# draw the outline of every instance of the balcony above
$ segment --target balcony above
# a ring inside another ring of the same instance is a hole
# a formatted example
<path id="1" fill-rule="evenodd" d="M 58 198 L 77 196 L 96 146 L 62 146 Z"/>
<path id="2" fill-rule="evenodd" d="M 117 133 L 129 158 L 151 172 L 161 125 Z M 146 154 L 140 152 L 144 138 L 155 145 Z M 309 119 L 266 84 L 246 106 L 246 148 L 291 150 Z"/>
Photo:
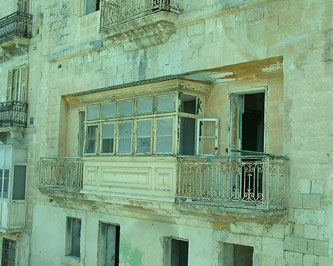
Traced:
<path id="1" fill-rule="evenodd" d="M 285 195 L 288 170 L 288 161 L 284 156 L 262 155 L 258 156 L 194 157 L 154 156 L 143 156 L 127 157 L 119 156 L 99 158 L 93 157 L 81 159 L 77 158 L 42 158 L 40 166 L 40 178 L 39 189 L 47 194 L 57 191 L 87 195 L 96 195 L 100 198 L 107 198 L 143 201 L 169 202 L 180 208 L 188 210 L 195 209 L 199 206 L 207 208 L 223 209 L 224 208 L 262 210 L 280 210 L 285 208 Z"/>
<path id="2" fill-rule="evenodd" d="M 7 102 L 1 102 L 0 105 L 0 132 L 4 132 L 19 131 L 26 127 L 27 125 L 27 120 L 28 104 L 26 103 L 21 102 L 17 101 L 9 101 Z"/>
<path id="3" fill-rule="evenodd" d="M 176 32 L 176 23 L 178 16 L 182 11 L 182 0 L 139 0 L 141 1 L 129 0 L 120 1 L 114 0 L 102 0 L 101 5 L 101 13 L 100 32 L 114 43 L 122 42 L 130 50 L 140 49 L 164 43 L 169 39 L 172 34 Z"/>
<path id="4" fill-rule="evenodd" d="M 0 19 L 0 59 L 7 59 L 17 54 L 23 54 L 27 52 L 27 49 L 29 40 L 32 36 L 32 15 L 25 13 L 20 12 L 16 12 L 5 17 Z"/>

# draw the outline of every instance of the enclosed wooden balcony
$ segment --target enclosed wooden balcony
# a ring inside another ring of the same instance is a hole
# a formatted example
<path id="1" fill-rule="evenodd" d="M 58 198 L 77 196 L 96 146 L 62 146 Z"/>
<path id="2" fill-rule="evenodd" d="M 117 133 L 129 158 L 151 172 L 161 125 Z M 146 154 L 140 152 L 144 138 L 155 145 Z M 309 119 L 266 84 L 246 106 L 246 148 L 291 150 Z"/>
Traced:
<path id="1" fill-rule="evenodd" d="M 27 52 L 28 41 L 32 36 L 32 20 L 33 18 L 31 14 L 20 12 L 16 12 L 0 19 L 0 58 L 9 58 L 17 53 L 21 54 Z"/>
<path id="2" fill-rule="evenodd" d="M 102 158 L 42 158 L 40 166 L 40 177 L 39 188 L 46 193 L 55 190 L 69 192 L 78 192 L 86 194 L 96 194 L 118 198 L 172 202 L 183 205 L 199 204 L 204 205 L 244 208 L 267 209 L 280 209 L 285 207 L 285 195 L 288 172 L 288 159 L 282 156 L 266 155 L 256 156 L 236 156 L 214 157 L 143 156 L 129 157 L 116 156 L 111 159 L 106 157 Z"/>

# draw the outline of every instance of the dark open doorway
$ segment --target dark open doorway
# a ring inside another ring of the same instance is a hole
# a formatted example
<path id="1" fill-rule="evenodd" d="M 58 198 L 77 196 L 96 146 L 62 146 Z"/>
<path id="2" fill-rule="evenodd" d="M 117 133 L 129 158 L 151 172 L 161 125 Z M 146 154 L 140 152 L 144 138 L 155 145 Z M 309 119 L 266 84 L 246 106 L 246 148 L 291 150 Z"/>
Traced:
<path id="1" fill-rule="evenodd" d="M 243 99 L 244 103 L 242 118 L 242 137 L 241 148 L 242 150 L 251 151 L 264 152 L 264 111 L 265 93 L 257 93 L 255 94 L 245 94 Z"/>

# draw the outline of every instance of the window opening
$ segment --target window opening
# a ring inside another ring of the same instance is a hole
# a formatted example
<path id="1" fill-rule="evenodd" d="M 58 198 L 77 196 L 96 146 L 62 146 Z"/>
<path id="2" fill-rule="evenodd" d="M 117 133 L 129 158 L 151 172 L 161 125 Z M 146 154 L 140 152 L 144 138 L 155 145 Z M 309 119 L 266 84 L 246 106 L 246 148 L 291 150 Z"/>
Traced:
<path id="1" fill-rule="evenodd" d="M 78 144 L 78 156 L 82 156 L 84 151 L 84 131 L 85 125 L 84 127 L 85 115 L 85 111 L 80 111 L 79 114 L 79 123 Z"/>
<path id="2" fill-rule="evenodd" d="M 183 94 L 182 94 L 180 98 L 181 100 L 181 107 L 180 105 L 181 112 L 186 113 L 192 114 L 196 114 L 196 97 L 191 95 Z"/>
<path id="3" fill-rule="evenodd" d="M 92 105 L 87 107 L 87 120 L 95 120 L 99 119 L 99 105 Z"/>
<path id="4" fill-rule="evenodd" d="M 245 153 L 245 151 L 262 152 L 264 151 L 264 120 L 265 98 L 265 93 L 254 93 L 256 94 L 232 95 L 231 98 L 231 133 L 231 151 L 240 154 Z M 242 171 L 237 173 L 233 178 L 235 183 L 234 188 L 241 192 L 240 196 L 244 199 L 251 197 L 251 199 L 260 201 L 262 198 L 262 170 L 260 164 L 251 163 L 249 167 L 245 167 L 248 159 L 242 157 L 243 166 Z"/>
<path id="5" fill-rule="evenodd" d="M 119 102 L 119 115 L 120 117 L 131 116 L 133 115 L 133 109 L 134 105 L 133 101 L 126 101 L 124 102 Z"/>
<path id="6" fill-rule="evenodd" d="M 174 95 L 170 95 L 166 96 L 158 96 L 157 99 L 157 112 L 161 113 L 164 112 L 173 112 L 175 110 L 174 99 Z"/>
<path id="7" fill-rule="evenodd" d="M 66 238 L 67 250 L 66 255 L 70 256 L 79 257 L 80 257 L 80 248 L 81 228 L 81 219 L 74 218 L 70 217 L 67 217 L 67 240 Z"/>
<path id="8" fill-rule="evenodd" d="M 113 153 L 114 151 L 114 124 L 103 124 L 102 127 L 102 153 Z"/>
<path id="9" fill-rule="evenodd" d="M 8 194 L 9 180 L 9 169 L 0 169 L 0 197 L 3 198 L 8 198 Z"/>
<path id="10" fill-rule="evenodd" d="M 137 146 L 136 153 L 142 154 L 145 153 L 151 153 L 151 134 L 152 124 L 151 120 L 146 120 L 142 121 L 137 121 Z"/>
<path id="11" fill-rule="evenodd" d="M 97 133 L 98 126 L 87 126 L 87 130 L 86 145 L 86 153 L 88 153 L 92 154 L 96 153 Z"/>
<path id="12" fill-rule="evenodd" d="M 14 168 L 13 187 L 13 200 L 24 200 L 25 198 L 25 193 L 26 175 L 26 166 L 19 165 L 15 165 Z"/>
<path id="13" fill-rule="evenodd" d="M 195 119 L 193 118 L 189 118 L 181 117 L 179 118 L 180 124 L 180 148 L 179 153 L 182 155 L 194 155 L 195 147 Z"/>
<path id="14" fill-rule="evenodd" d="M 18 0 L 18 10 L 19 12 L 28 13 L 29 11 L 29 0 Z"/>
<path id="15" fill-rule="evenodd" d="M 113 118 L 116 117 L 116 104 L 114 103 L 110 103 L 112 104 L 104 104 L 103 107 L 102 113 L 103 119 Z"/>
<path id="16" fill-rule="evenodd" d="M 9 71 L 8 73 L 7 92 L 7 101 L 18 101 L 25 102 L 26 100 L 26 94 L 27 74 L 27 64 Z"/>
<path id="17" fill-rule="evenodd" d="M 100 0 L 85 0 L 85 4 L 84 15 L 88 15 L 89 14 L 97 11 L 100 10 Z"/>
<path id="18" fill-rule="evenodd" d="M 125 122 L 123 123 L 119 123 L 118 126 L 118 153 L 121 154 L 130 154 L 132 151 L 132 122 Z"/>
<path id="19" fill-rule="evenodd" d="M 164 243 L 164 262 L 163 266 L 188 266 L 188 256 L 189 242 L 187 241 L 170 238 L 165 238 Z"/>
<path id="20" fill-rule="evenodd" d="M 99 266 L 119 266 L 119 253 L 120 231 L 120 226 L 102 223 L 100 223 L 100 234 L 99 257 Z"/>
<path id="21" fill-rule="evenodd" d="M 223 257 L 222 261 L 223 261 L 222 265 L 231 266 L 248 266 L 253 265 L 253 247 L 240 245 L 225 243 L 223 243 Z"/>
<path id="22" fill-rule="evenodd" d="M 144 114 L 149 114 L 153 113 L 153 100 L 152 98 L 149 98 L 145 99 L 138 99 L 137 102 L 137 114 L 141 115 Z"/>
<path id="23" fill-rule="evenodd" d="M 172 117 L 167 119 L 158 119 L 157 122 L 157 126 L 156 147 L 156 152 L 159 153 L 172 153 L 173 139 L 173 121 Z"/>
<path id="24" fill-rule="evenodd" d="M 199 155 L 215 155 L 217 154 L 218 144 L 218 119 L 213 119 L 208 118 L 206 119 L 198 119 L 197 124 L 197 133 L 196 154 Z"/>
<path id="25" fill-rule="evenodd" d="M 14 266 L 17 264 L 15 263 L 16 257 L 16 241 L 4 238 L 3 237 L 2 248 L 2 261 L 1 265 L 4 266 Z"/>

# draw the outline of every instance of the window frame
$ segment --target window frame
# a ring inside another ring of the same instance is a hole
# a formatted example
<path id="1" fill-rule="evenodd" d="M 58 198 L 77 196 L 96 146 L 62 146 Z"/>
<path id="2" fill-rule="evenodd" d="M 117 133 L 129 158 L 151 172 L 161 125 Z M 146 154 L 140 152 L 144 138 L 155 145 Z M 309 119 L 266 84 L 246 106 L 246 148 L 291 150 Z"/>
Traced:
<path id="1" fill-rule="evenodd" d="M 91 0 L 83 0 L 82 7 L 82 16 L 87 16 L 96 12 L 100 11 L 101 9 L 101 2 L 103 1 L 99 0 L 96 0 L 96 8 L 97 6 L 97 2 L 99 2 L 99 8 L 94 11 L 93 11 L 89 13 L 87 13 L 87 2 Z"/>
<path id="2" fill-rule="evenodd" d="M 155 103 L 154 105 L 155 101 L 154 96 L 150 96 L 146 97 L 140 97 L 136 99 L 135 100 L 135 115 L 137 116 L 154 115 L 155 113 Z M 150 114 L 149 112 L 141 113 L 138 112 L 138 102 L 141 100 L 148 100 L 146 99 L 151 99 L 152 101 L 152 111 Z"/>
<path id="3" fill-rule="evenodd" d="M 142 118 L 144 119 L 139 119 L 135 121 L 135 134 L 134 132 L 135 138 L 135 149 L 134 154 L 137 155 L 151 155 L 153 154 L 154 132 L 154 122 L 155 118 Z M 138 126 L 138 122 L 142 122 L 144 121 L 149 121 L 151 122 L 150 141 L 150 151 L 147 153 L 139 153 L 137 152 L 138 148 L 138 141 L 137 143 L 138 136 L 137 132 Z"/>
<path id="4" fill-rule="evenodd" d="M 176 93 L 167 93 L 165 94 L 156 95 L 155 98 L 155 102 L 154 106 L 155 106 L 154 110 L 154 114 L 164 114 L 171 113 L 169 114 L 176 113 L 177 111 L 177 100 Z M 173 96 L 173 105 L 174 103 L 173 110 L 171 111 L 158 111 L 158 99 L 163 97 L 167 97 L 169 96 Z"/>
<path id="5" fill-rule="evenodd" d="M 82 219 L 80 218 L 67 216 L 66 219 L 66 235 L 65 252 L 65 256 L 74 258 L 79 259 L 81 258 L 82 248 L 81 242 L 82 236 Z M 73 245 L 72 247 L 73 239 L 73 224 L 74 220 L 76 220 L 80 222 L 80 226 L 79 245 L 79 252 L 80 252 L 79 256 L 77 256 L 73 255 Z"/>
<path id="6" fill-rule="evenodd" d="M 117 135 L 116 154 L 120 156 L 132 155 L 134 152 L 134 142 L 133 140 L 135 139 L 134 132 L 134 120 L 132 119 L 128 119 L 126 120 L 122 120 L 117 122 Z M 119 153 L 119 139 L 120 141 L 119 134 L 119 126 L 120 124 L 124 124 L 127 123 L 131 123 L 131 152 L 129 153 Z"/>
<path id="7" fill-rule="evenodd" d="M 116 266 L 119 266 L 120 243 L 120 232 L 121 228 L 119 224 L 106 223 L 102 221 L 99 221 L 98 234 L 98 243 L 99 243 L 97 252 L 98 258 L 97 265 L 100 266 L 104 266 L 105 264 L 105 259 L 107 251 L 107 247 L 106 243 L 105 243 L 107 239 L 106 235 L 102 235 L 102 227 L 106 227 L 106 230 L 104 229 L 107 235 L 107 231 L 109 226 L 113 226 L 116 228 L 116 232 L 115 236 L 116 240 L 115 251 L 116 256 L 115 263 Z"/>
<path id="8" fill-rule="evenodd" d="M 97 155 L 99 153 L 99 149 L 100 135 L 99 137 L 100 129 L 100 123 L 85 123 L 85 127 L 84 144 L 84 155 L 90 156 L 93 155 Z M 88 153 L 87 150 L 87 143 L 88 127 L 92 127 L 95 126 L 97 127 L 96 134 L 96 140 L 95 149 L 95 153 Z"/>
<path id="9" fill-rule="evenodd" d="M 174 115 L 170 116 L 163 116 L 157 117 L 153 120 L 155 120 L 154 125 L 155 130 L 154 131 L 155 138 L 154 139 L 154 154 L 159 155 L 170 155 L 175 154 L 175 136 L 176 138 L 175 130 L 176 124 L 175 126 L 176 120 Z M 168 152 L 157 152 L 157 140 L 158 138 L 157 133 L 158 129 L 157 124 L 159 120 L 166 120 L 168 119 L 172 119 L 172 145 L 172 149 L 170 153 Z"/>
<path id="10" fill-rule="evenodd" d="M 101 131 L 100 136 L 99 150 L 101 155 L 115 155 L 116 153 L 116 148 L 118 128 L 118 123 L 115 121 L 109 121 L 105 123 L 101 123 L 100 128 L 101 128 L 100 131 Z M 114 125 L 113 140 L 113 152 L 111 153 L 107 153 L 103 152 L 103 125 Z"/>
<path id="11" fill-rule="evenodd" d="M 4 255 L 4 251 L 5 251 L 4 247 L 5 241 L 8 241 L 9 244 L 11 242 L 15 244 L 15 248 L 14 252 L 15 250 L 14 259 L 14 263 L 13 265 L 11 261 L 10 264 L 6 264 L 4 265 L 12 266 L 16 266 L 17 264 L 18 248 L 17 241 L 16 239 L 12 239 L 5 237 L 3 237 L 2 239 L 2 243 L 1 260 L 1 265 L 3 265 L 5 256 Z"/>

